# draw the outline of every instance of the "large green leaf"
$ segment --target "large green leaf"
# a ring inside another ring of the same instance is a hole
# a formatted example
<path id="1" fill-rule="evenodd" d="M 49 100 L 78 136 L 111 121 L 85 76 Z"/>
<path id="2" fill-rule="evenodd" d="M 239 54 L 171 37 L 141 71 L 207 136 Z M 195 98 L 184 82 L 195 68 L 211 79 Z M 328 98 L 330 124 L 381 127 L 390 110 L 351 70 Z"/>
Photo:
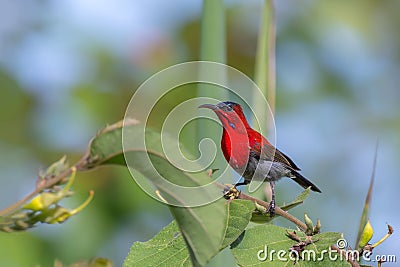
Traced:
<path id="1" fill-rule="evenodd" d="M 99 132 L 96 137 L 92 140 L 83 166 L 90 168 L 104 164 L 125 164 L 125 158 L 129 168 L 141 173 L 141 177 L 135 177 L 137 182 L 152 196 L 156 197 L 155 190 L 159 191 L 160 200 L 171 204 L 170 209 L 181 231 L 183 237 L 188 247 L 193 266 L 204 265 L 219 252 L 225 234 L 228 217 L 225 205 L 225 200 L 221 199 L 222 194 L 218 188 L 212 184 L 213 179 L 204 173 L 193 174 L 184 172 L 170 163 L 163 153 L 160 134 L 150 129 L 145 129 L 138 121 L 125 121 L 124 130 L 121 122 L 107 127 Z M 138 141 L 145 136 L 146 148 L 137 146 Z M 178 142 L 164 136 L 163 140 L 167 142 Z M 122 147 L 122 137 L 126 138 Z M 198 203 L 208 203 L 199 207 Z M 208 187 L 200 187 L 207 183 Z"/>
<path id="2" fill-rule="evenodd" d="M 125 260 L 124 267 L 139 266 L 192 266 L 187 248 L 184 240 L 175 221 L 174 221 L 167 226 L 154 237 L 146 242 L 135 242 L 131 248 L 129 253 Z"/>
<path id="3" fill-rule="evenodd" d="M 226 230 L 225 237 L 223 241 L 221 249 L 222 249 L 229 245 L 238 238 L 247 226 L 250 221 L 253 212 L 255 208 L 255 204 L 248 200 L 242 200 L 236 199 L 231 201 L 226 205 L 228 214 L 228 220 Z"/>
<path id="4" fill-rule="evenodd" d="M 219 252 L 221 243 L 224 235 L 224 228 L 226 220 L 226 215 L 223 208 L 224 203 L 219 202 L 209 206 L 191 208 L 171 207 L 171 211 L 181 230 L 183 236 L 187 244 L 192 262 L 194 266 L 203 266 L 213 257 Z"/>
<path id="5" fill-rule="evenodd" d="M 240 266 L 293 266 L 294 262 L 289 258 L 289 249 L 298 242 L 291 239 L 287 236 L 287 229 L 272 225 L 261 225 L 246 230 L 243 235 L 232 244 L 232 253 Z M 328 253 L 330 246 L 336 243 L 338 239 L 342 238 L 342 234 L 331 232 L 314 235 L 312 239 L 318 241 L 304 247 L 307 253 L 303 255 L 303 260 L 296 262 L 295 266 L 350 266 L 347 262 L 341 261 L 330 261 Z M 303 242 L 305 239 L 305 235 L 299 231 L 298 235 Z M 311 255 L 311 260 L 315 254 L 315 261 L 308 261 L 308 253 Z M 322 253 L 326 253 L 323 258 L 325 260 L 317 260 L 321 257 Z M 280 254 L 280 260 L 278 257 Z"/>
<path id="6" fill-rule="evenodd" d="M 89 169 L 100 165 L 109 164 L 113 164 L 126 165 L 123 153 L 122 140 L 122 133 L 123 121 L 119 121 L 100 130 L 97 134 L 91 141 L 86 155 L 80 163 L 80 167 L 83 169 Z M 139 134 L 140 129 L 140 125 L 138 121 L 132 119 L 127 124 L 126 122 L 126 127 L 134 129 L 136 128 L 137 132 L 135 136 Z M 151 130 L 149 134 L 154 134 Z"/>
<path id="7" fill-rule="evenodd" d="M 166 227 L 154 237 L 150 240 L 146 242 L 135 242 L 132 247 L 125 261 L 124 265 L 125 267 L 136 266 L 191 266 L 191 263 L 188 250 L 183 237 L 175 221 Z M 243 200 L 232 200 L 226 207 L 228 215 L 228 220 L 225 229 L 225 237 L 219 249 L 221 250 L 230 244 L 238 238 L 248 224 L 253 210 L 254 210 L 254 205 L 251 201 Z"/>

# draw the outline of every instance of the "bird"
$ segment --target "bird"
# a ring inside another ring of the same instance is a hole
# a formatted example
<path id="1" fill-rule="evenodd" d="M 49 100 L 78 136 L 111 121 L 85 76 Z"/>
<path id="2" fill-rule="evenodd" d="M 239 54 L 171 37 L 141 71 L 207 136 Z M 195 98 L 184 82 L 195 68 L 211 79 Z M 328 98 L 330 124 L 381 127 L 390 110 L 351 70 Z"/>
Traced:
<path id="1" fill-rule="evenodd" d="M 268 211 L 271 217 L 275 214 L 275 182 L 279 180 L 283 177 L 288 177 L 304 188 L 310 187 L 312 191 L 321 193 L 321 190 L 313 183 L 299 173 L 300 169 L 289 157 L 275 147 L 263 136 L 249 125 L 242 108 L 238 103 L 227 101 L 216 104 L 202 104 L 198 108 L 208 108 L 215 112 L 223 127 L 223 131 L 221 141 L 221 149 L 226 160 L 232 168 L 244 178 L 244 182 L 239 182 L 234 185 L 233 190 L 238 186 L 249 184 L 253 179 L 261 181 L 266 181 L 270 183 L 272 194 L 271 200 Z"/>

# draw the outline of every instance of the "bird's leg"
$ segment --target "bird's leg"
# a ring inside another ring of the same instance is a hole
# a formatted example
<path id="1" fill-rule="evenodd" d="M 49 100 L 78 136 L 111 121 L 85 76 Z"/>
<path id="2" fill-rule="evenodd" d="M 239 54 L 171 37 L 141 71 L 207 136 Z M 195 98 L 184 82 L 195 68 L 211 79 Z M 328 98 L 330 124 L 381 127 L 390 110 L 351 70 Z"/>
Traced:
<path id="1" fill-rule="evenodd" d="M 270 184 L 271 189 L 272 193 L 272 196 L 270 204 L 268 211 L 270 213 L 270 217 L 273 217 L 275 213 L 275 193 L 274 189 L 275 185 L 275 182 L 271 181 Z"/>

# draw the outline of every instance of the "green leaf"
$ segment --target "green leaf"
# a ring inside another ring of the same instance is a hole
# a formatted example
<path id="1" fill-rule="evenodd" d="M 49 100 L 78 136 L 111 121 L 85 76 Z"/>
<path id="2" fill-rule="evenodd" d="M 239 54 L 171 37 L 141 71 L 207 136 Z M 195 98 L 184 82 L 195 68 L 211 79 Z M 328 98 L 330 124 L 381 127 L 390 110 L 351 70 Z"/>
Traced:
<path id="1" fill-rule="evenodd" d="M 228 216 L 228 223 L 226 229 L 225 237 L 223 241 L 221 249 L 222 249 L 229 245 L 238 238 L 247 226 L 250 221 L 253 212 L 255 208 L 255 204 L 248 200 L 242 200 L 236 199 L 231 201 L 227 206 L 226 204 Z"/>
<path id="2" fill-rule="evenodd" d="M 225 21 L 224 0 L 203 0 L 203 11 L 201 23 L 201 50 L 200 52 L 201 60 L 208 61 L 212 61 L 222 63 L 226 63 L 226 46 Z"/>
<path id="3" fill-rule="evenodd" d="M 170 207 L 171 211 L 177 222 L 184 238 L 188 246 L 190 257 L 194 266 L 203 266 L 213 257 L 219 252 L 222 241 L 226 219 L 226 215 L 223 208 L 224 203 L 220 201 L 217 203 L 201 207 L 190 208 L 174 207 Z"/>
<path id="4" fill-rule="evenodd" d="M 292 202 L 281 207 L 282 209 L 286 211 L 299 205 L 303 203 L 308 196 L 311 191 L 311 187 L 309 187 L 303 191 L 300 195 L 296 197 L 296 199 L 292 201 Z"/>
<path id="5" fill-rule="evenodd" d="M 363 231 L 365 227 L 368 222 L 369 213 L 370 209 L 370 205 L 372 197 L 372 193 L 375 177 L 376 165 L 377 159 L 378 143 L 377 141 L 375 149 L 375 153 L 372 172 L 371 178 L 367 195 L 365 200 L 361 218 L 360 221 L 358 232 L 355 245 L 358 248 Z"/>
<path id="6" fill-rule="evenodd" d="M 123 120 L 106 127 L 99 131 L 96 135 L 91 141 L 89 145 L 88 151 L 83 159 L 80 164 L 81 169 L 88 169 L 93 168 L 100 165 L 109 164 L 113 164 L 126 165 L 126 163 L 123 155 L 122 138 L 122 134 Z M 126 122 L 125 127 L 135 129 L 137 134 L 133 133 L 133 139 L 140 134 L 140 127 L 134 127 L 135 125 L 139 125 L 139 122 L 133 119 Z"/>
<path id="7" fill-rule="evenodd" d="M 261 13 L 261 18 L 259 30 L 255 63 L 254 80 L 264 96 L 266 97 L 271 108 L 272 113 L 274 113 L 275 107 L 276 81 L 275 52 L 276 32 L 275 11 L 272 0 L 264 0 L 264 1 Z M 253 99 L 253 108 L 255 112 L 254 114 L 264 114 L 266 109 L 264 99 L 259 98 L 257 94 L 254 94 Z M 273 121 L 269 121 L 265 120 L 258 120 L 260 129 L 264 131 L 273 127 Z"/>
<path id="8" fill-rule="evenodd" d="M 165 156 L 161 144 L 161 135 L 150 129 L 144 129 L 143 125 L 134 120 L 125 120 L 123 130 L 121 122 L 111 125 L 100 131 L 91 142 L 86 156 L 82 163 L 83 168 L 92 168 L 99 165 L 110 164 L 117 164 L 126 165 L 125 160 L 129 163 L 128 167 L 140 173 L 146 178 L 135 176 L 137 182 L 152 196 L 164 202 L 171 204 L 169 207 L 181 231 L 183 237 L 188 246 L 191 259 L 194 266 L 204 265 L 219 252 L 225 234 L 225 230 L 228 218 L 225 205 L 226 201 L 221 198 L 222 194 L 214 184 L 212 178 L 204 173 L 193 174 L 184 172 L 171 164 Z M 136 140 L 140 140 L 145 136 L 146 148 L 138 147 Z M 178 142 L 176 140 L 163 136 L 164 142 Z M 155 194 L 155 190 L 159 190 L 160 198 Z M 202 207 L 197 203 L 203 203 Z M 124 148 L 121 146 L 124 141 Z"/>
<path id="9" fill-rule="evenodd" d="M 175 221 L 173 221 L 170 225 L 166 227 L 153 238 L 146 242 L 135 242 L 130 251 L 125 261 L 124 266 L 158 266 L 162 265 L 169 266 L 191 266 L 189 254 L 182 235 Z M 235 200 L 226 205 L 229 218 L 225 231 L 226 231 L 225 238 L 219 250 L 221 250 L 237 239 L 247 225 L 250 219 L 251 213 L 254 208 L 254 204 L 250 201 L 244 200 Z"/>
<path id="10" fill-rule="evenodd" d="M 189 252 L 185 243 L 184 237 L 181 233 L 180 230 L 175 221 L 166 227 L 154 237 L 150 240 L 146 242 L 135 242 L 132 247 L 125 261 L 124 265 L 125 267 L 136 266 L 191 266 Z M 238 238 L 248 224 L 251 216 L 251 213 L 254 209 L 254 205 L 251 201 L 243 200 L 234 200 L 226 205 L 226 210 L 229 217 L 225 230 L 225 237 L 219 249 L 220 251 Z"/>
<path id="11" fill-rule="evenodd" d="M 287 211 L 303 203 L 304 201 L 308 196 L 311 190 L 311 187 L 309 187 L 306 189 L 290 203 L 282 206 L 281 209 Z M 251 221 L 257 223 L 264 223 L 272 221 L 275 218 L 272 218 L 268 215 L 270 214 L 260 214 L 262 213 L 255 211 L 252 215 Z"/>
<path id="12" fill-rule="evenodd" d="M 129 253 L 124 262 L 124 267 L 141 266 L 192 266 L 187 248 L 184 240 L 175 221 L 167 226 L 154 237 L 146 242 L 135 242 L 131 248 Z"/>
<path id="13" fill-rule="evenodd" d="M 216 62 L 226 64 L 226 22 L 224 0 L 203 0 L 201 21 L 200 44 L 200 60 L 205 61 Z M 230 93 L 230 90 L 221 90 L 219 85 L 208 83 L 199 83 L 197 89 L 197 97 L 205 96 L 205 97 L 218 100 L 231 99 L 233 94 Z M 217 143 L 217 139 L 221 133 L 221 128 L 208 120 L 200 119 L 196 121 L 197 135 L 195 139 L 197 144 L 205 138 L 214 138 L 214 142 Z M 207 79 L 215 79 L 224 82 L 227 78 L 227 71 L 222 69 L 213 73 L 209 68 L 201 67 L 199 69 L 199 77 L 207 77 Z M 221 154 L 218 152 L 213 161 L 212 167 L 218 168 L 226 164 L 225 160 Z M 198 105 L 204 104 L 204 99 L 200 99 Z M 211 145 L 208 149 L 212 149 Z M 195 152 L 197 154 L 197 147 Z"/>
<path id="14" fill-rule="evenodd" d="M 215 193 L 205 189 L 201 189 L 196 193 L 188 196 L 183 190 L 188 190 L 192 186 L 200 186 L 204 181 L 211 182 L 211 178 L 205 174 L 194 176 L 183 172 L 172 165 L 161 155 L 149 152 L 148 155 L 157 170 L 142 161 L 145 157 L 144 152 L 138 152 L 129 154 L 130 159 L 134 164 L 132 167 L 139 171 L 153 183 L 160 191 L 164 199 L 169 203 L 177 203 L 181 206 L 169 206 L 172 214 L 176 220 L 182 232 L 184 238 L 188 246 L 192 262 L 194 266 L 203 265 L 218 253 L 224 236 L 227 217 L 225 202 L 222 198 L 209 204 L 198 207 L 192 207 L 197 201 L 204 202 L 208 200 L 215 199 L 215 194 L 222 195 L 215 186 Z M 176 184 L 180 184 L 187 187 L 178 193 L 175 188 L 170 188 L 166 181 Z"/>
<path id="15" fill-rule="evenodd" d="M 232 252 L 239 266 L 293 266 L 293 262 L 289 257 L 289 249 L 298 242 L 291 239 L 287 236 L 287 229 L 272 225 L 260 225 L 246 230 L 242 236 L 231 245 Z M 324 251 L 328 252 L 331 245 L 335 244 L 338 239 L 342 238 L 342 234 L 338 233 L 331 232 L 314 235 L 312 239 L 318 241 L 308 245 L 305 248 L 306 252 L 303 256 L 304 261 L 300 260 L 295 266 L 351 266 L 347 263 L 342 261 L 329 261 L 328 254 L 324 254 L 324 261 L 318 259 Z M 305 240 L 305 236 L 302 232 L 296 233 L 303 242 Z M 316 262 L 307 262 L 309 252 L 311 260 L 315 254 Z M 281 259 L 278 258 L 279 251 Z"/>
<path id="16" fill-rule="evenodd" d="M 61 159 L 57 161 L 52 164 L 44 171 L 40 171 L 39 173 L 39 177 L 43 179 L 45 178 L 50 179 L 54 177 L 60 176 L 60 174 L 68 170 L 69 166 L 66 156 L 64 155 Z"/>

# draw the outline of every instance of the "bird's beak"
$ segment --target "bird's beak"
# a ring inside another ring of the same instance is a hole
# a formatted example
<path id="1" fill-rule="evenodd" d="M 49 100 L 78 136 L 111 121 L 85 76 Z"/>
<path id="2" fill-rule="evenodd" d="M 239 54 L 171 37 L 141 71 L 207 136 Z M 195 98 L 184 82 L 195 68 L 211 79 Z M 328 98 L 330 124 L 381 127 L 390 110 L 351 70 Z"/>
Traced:
<path id="1" fill-rule="evenodd" d="M 208 104 L 204 104 L 202 105 L 201 105 L 197 108 L 208 108 L 212 110 L 213 110 L 217 109 L 216 105 Z"/>

